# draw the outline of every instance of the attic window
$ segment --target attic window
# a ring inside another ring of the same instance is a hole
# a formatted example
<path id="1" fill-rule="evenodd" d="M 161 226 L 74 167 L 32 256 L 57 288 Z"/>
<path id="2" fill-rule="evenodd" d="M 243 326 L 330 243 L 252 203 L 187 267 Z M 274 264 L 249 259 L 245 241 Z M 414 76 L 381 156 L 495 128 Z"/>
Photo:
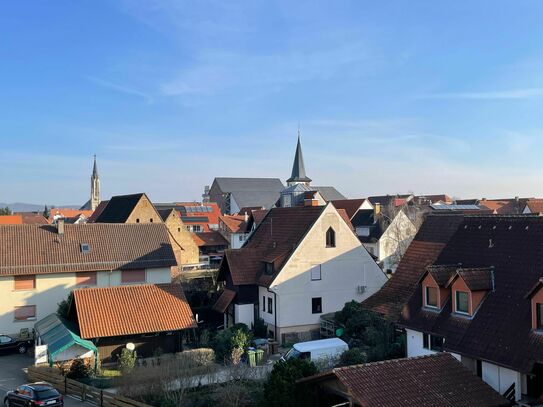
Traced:
<path id="1" fill-rule="evenodd" d="M 543 330 L 543 304 L 539 303 L 536 303 L 536 329 L 539 330 Z"/>
<path id="2" fill-rule="evenodd" d="M 269 262 L 266 262 L 265 265 L 265 273 L 269 275 L 273 274 L 274 272 L 274 267 L 273 263 Z"/>
<path id="3" fill-rule="evenodd" d="M 84 253 L 89 253 L 90 251 L 90 245 L 87 243 L 81 243 L 80 246 L 81 252 Z"/>
<path id="4" fill-rule="evenodd" d="M 336 247 L 335 231 L 334 230 L 331 226 L 327 231 L 326 234 L 326 247 L 329 248 Z"/>
<path id="5" fill-rule="evenodd" d="M 437 308 L 438 306 L 438 289 L 434 287 L 426 286 L 426 306 L 429 307 Z"/>

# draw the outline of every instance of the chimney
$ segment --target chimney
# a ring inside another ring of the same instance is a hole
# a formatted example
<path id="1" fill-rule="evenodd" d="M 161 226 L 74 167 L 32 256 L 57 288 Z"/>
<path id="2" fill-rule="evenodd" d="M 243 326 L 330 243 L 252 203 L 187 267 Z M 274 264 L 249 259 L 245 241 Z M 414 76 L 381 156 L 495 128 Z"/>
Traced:
<path id="1" fill-rule="evenodd" d="M 304 206 L 309 207 L 315 206 L 319 206 L 318 200 L 316 199 L 304 199 Z"/>
<path id="2" fill-rule="evenodd" d="M 381 212 L 381 204 L 379 203 L 375 203 L 374 208 L 374 213 L 375 215 L 379 215 Z"/>
<path id="3" fill-rule="evenodd" d="M 57 233 L 60 235 L 64 235 L 64 220 L 63 218 L 59 218 L 57 221 Z"/>
<path id="4" fill-rule="evenodd" d="M 244 215 L 244 221 L 247 222 L 249 217 L 247 210 Z"/>

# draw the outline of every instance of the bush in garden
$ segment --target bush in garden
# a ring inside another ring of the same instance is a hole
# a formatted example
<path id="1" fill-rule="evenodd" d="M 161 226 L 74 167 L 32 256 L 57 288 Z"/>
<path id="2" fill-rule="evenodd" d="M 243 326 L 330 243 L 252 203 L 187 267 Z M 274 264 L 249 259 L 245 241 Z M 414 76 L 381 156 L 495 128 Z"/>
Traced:
<path id="1" fill-rule="evenodd" d="M 318 370 L 314 363 L 308 360 L 296 359 L 290 359 L 286 361 L 280 361 L 275 364 L 264 386 L 263 405 L 269 407 L 279 407 L 292 405 L 301 406 L 309 406 L 313 405 L 310 389 L 307 385 L 296 384 L 296 380 L 317 374 Z"/>
<path id="2" fill-rule="evenodd" d="M 118 361 L 119 365 L 119 369 L 124 373 L 131 371 L 134 367 L 136 362 L 136 355 L 135 351 L 132 351 L 126 348 L 123 348 Z"/>
<path id="3" fill-rule="evenodd" d="M 367 362 L 367 355 L 358 348 L 352 348 L 342 353 L 340 357 L 339 366 L 347 366 L 365 363 Z"/>
<path id="4" fill-rule="evenodd" d="M 240 350 L 242 355 L 252 340 L 252 335 L 246 324 L 237 324 L 232 327 L 223 330 L 218 333 L 215 338 L 213 347 L 215 350 L 217 361 L 222 363 L 231 361 L 233 354 L 237 360 Z"/>
<path id="5" fill-rule="evenodd" d="M 77 380 L 78 379 L 82 379 L 91 377 L 93 373 L 93 369 L 82 359 L 75 359 L 72 363 L 69 370 L 66 375 L 68 378 Z"/>

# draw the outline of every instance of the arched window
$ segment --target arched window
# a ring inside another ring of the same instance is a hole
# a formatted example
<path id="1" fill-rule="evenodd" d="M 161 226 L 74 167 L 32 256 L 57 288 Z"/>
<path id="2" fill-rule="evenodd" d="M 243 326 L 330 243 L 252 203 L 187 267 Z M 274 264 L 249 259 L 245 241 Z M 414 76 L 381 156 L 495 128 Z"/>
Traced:
<path id="1" fill-rule="evenodd" d="M 336 247 L 335 232 L 331 226 L 327 231 L 326 234 L 326 247 Z"/>

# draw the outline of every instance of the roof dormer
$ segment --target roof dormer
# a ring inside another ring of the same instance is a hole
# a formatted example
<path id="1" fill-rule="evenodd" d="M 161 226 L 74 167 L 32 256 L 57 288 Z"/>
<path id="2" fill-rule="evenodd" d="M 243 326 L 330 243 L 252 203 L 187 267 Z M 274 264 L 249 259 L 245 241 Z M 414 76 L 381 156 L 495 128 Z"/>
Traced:
<path id="1" fill-rule="evenodd" d="M 460 315 L 473 316 L 481 304 L 486 295 L 490 292 L 494 290 L 494 275 L 492 266 L 484 268 L 458 268 L 456 272 L 447 283 L 447 287 L 450 287 L 453 301 L 452 304 L 452 311 Z"/>
<path id="2" fill-rule="evenodd" d="M 422 278 L 422 302 L 424 307 L 431 310 L 441 310 L 448 299 L 451 292 L 446 287 L 447 282 L 448 282 L 453 274 L 456 273 L 457 266 L 452 266 L 444 265 L 442 266 L 428 266 L 426 272 Z"/>
<path id="3" fill-rule="evenodd" d="M 528 293 L 525 298 L 531 300 L 531 313 L 532 329 L 543 333 L 543 277 L 541 277 L 534 286 Z"/>

